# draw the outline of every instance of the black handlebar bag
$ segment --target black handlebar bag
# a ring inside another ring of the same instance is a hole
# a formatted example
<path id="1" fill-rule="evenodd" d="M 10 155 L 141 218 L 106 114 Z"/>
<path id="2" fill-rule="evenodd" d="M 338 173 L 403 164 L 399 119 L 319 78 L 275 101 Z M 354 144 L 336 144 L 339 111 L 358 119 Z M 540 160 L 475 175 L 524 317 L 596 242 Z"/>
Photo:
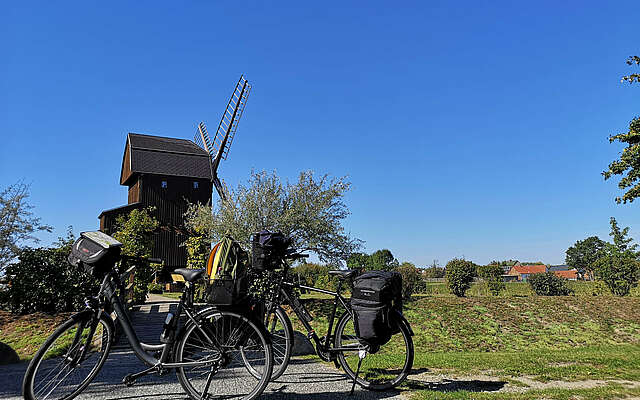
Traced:
<path id="1" fill-rule="evenodd" d="M 122 244 L 114 238 L 99 231 L 93 231 L 91 232 L 82 232 L 80 236 L 74 243 L 68 258 L 70 264 L 77 267 L 83 267 L 85 271 L 90 273 L 96 277 L 101 278 L 107 273 L 113 270 L 114 265 L 120 258 Z"/>
<path id="2" fill-rule="evenodd" d="M 279 267 L 278 260 L 286 255 L 286 251 L 291 245 L 292 239 L 279 232 L 273 232 L 266 230 L 264 230 L 253 234 L 252 243 L 252 267 L 257 270 L 271 270 Z"/>

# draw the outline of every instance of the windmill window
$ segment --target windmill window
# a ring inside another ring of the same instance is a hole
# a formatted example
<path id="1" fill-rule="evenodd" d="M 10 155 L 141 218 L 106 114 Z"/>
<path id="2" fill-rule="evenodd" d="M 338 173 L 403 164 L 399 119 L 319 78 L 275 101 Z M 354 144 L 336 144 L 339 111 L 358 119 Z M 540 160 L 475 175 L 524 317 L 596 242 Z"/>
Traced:
<path id="1" fill-rule="evenodd" d="M 161 187 L 166 189 L 167 187 L 167 181 L 164 181 L 164 179 L 161 183 Z"/>
<path id="2" fill-rule="evenodd" d="M 193 182 L 193 189 L 198 189 L 199 187 L 199 182 Z"/>

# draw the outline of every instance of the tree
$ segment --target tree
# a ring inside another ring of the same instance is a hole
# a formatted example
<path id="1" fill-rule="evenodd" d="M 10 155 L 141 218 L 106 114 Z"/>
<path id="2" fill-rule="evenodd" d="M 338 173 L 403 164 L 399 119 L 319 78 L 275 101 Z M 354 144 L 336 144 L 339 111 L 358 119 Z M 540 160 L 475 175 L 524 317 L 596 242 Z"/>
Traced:
<path id="1" fill-rule="evenodd" d="M 113 235 L 114 238 L 122 243 L 122 253 L 129 256 L 145 258 L 151 258 L 154 244 L 153 237 L 153 232 L 158 228 L 159 222 L 152 216 L 153 208 L 146 208 L 144 209 L 135 209 L 126 215 L 120 215 L 116 220 L 117 231 Z M 154 272 L 154 266 L 147 264 L 137 265 L 134 276 L 133 297 L 134 304 L 140 304 L 145 302 L 149 284 Z"/>
<path id="2" fill-rule="evenodd" d="M 371 269 L 370 266 L 370 257 L 368 254 L 360 252 L 354 252 L 348 257 L 347 262 L 347 268 L 352 269 L 363 269 L 367 270 Z"/>
<path id="3" fill-rule="evenodd" d="M 455 258 L 447 263 L 446 268 L 445 266 L 446 272 L 447 285 L 450 291 L 455 295 L 459 297 L 464 297 L 465 293 L 471 286 L 473 279 L 476 275 L 476 266 L 473 262 L 462 259 Z"/>
<path id="4" fill-rule="evenodd" d="M 388 271 L 392 270 L 398 266 L 399 264 L 389 249 L 382 249 L 376 251 L 370 255 L 370 269 L 377 270 L 383 270 Z"/>
<path id="5" fill-rule="evenodd" d="M 610 143 L 617 141 L 626 145 L 622 152 L 619 159 L 610 163 L 607 170 L 602 172 L 605 181 L 616 175 L 621 175 L 622 177 L 618 184 L 619 189 L 626 190 L 622 197 L 616 197 L 615 200 L 618 204 L 623 203 L 632 202 L 640 196 L 640 117 L 635 117 L 631 121 L 627 132 L 612 135 L 608 138 Z M 640 82 L 640 74 L 635 73 L 623 77 L 622 82 L 626 81 L 630 83 L 636 82 Z M 627 61 L 627 65 L 640 65 L 640 57 L 636 56 L 632 56 Z"/>
<path id="6" fill-rule="evenodd" d="M 612 236 L 614 243 L 607 243 L 603 252 L 604 254 L 595 262 L 595 270 L 597 275 L 607 286 L 614 295 L 620 296 L 624 296 L 628 294 L 630 290 L 638 284 L 638 274 L 640 267 L 638 260 L 637 244 L 631 244 L 633 239 L 627 237 L 629 228 L 620 229 L 615 218 L 611 217 L 610 221 L 611 229 L 610 236 Z"/>
<path id="7" fill-rule="evenodd" d="M 595 263 L 604 253 L 606 242 L 600 239 L 596 236 L 592 236 L 582 240 L 577 241 L 574 245 L 568 248 L 566 251 L 565 263 L 572 267 L 576 268 L 579 274 L 584 278 L 586 274 L 593 280 L 593 267 Z"/>
<path id="8" fill-rule="evenodd" d="M 310 171 L 302 172 L 295 184 L 285 183 L 274 173 L 258 172 L 252 171 L 247 185 L 240 184 L 230 192 L 227 200 L 219 200 L 213 211 L 202 205 L 191 205 L 185 215 L 186 224 L 190 229 L 196 221 L 205 225 L 210 241 L 219 241 L 227 232 L 237 241 L 248 242 L 252 233 L 265 229 L 280 231 L 293 238 L 295 247 L 302 251 L 311 251 L 316 253 L 321 261 L 337 264 L 347 259 L 349 255 L 361 248 L 361 241 L 351 237 L 345 232 L 342 221 L 350 214 L 344 202 L 344 197 L 351 184 L 344 178 L 332 179 L 325 175 L 317 177 Z"/>
<path id="9" fill-rule="evenodd" d="M 430 267 L 424 269 L 424 277 L 427 278 L 444 278 L 445 274 L 445 269 L 441 267 L 440 266 L 438 260 L 433 260 L 433 261 Z"/>
<path id="10" fill-rule="evenodd" d="M 52 227 L 42 223 L 40 218 L 35 216 L 32 211 L 34 207 L 28 202 L 29 192 L 29 186 L 21 182 L 18 182 L 6 188 L 0 192 L 0 276 L 6 267 L 18 254 L 23 243 L 30 240 L 38 244 L 39 240 L 34 235 L 35 232 L 41 231 L 52 232 Z"/>
<path id="11" fill-rule="evenodd" d="M 419 290 L 424 289 L 424 281 L 420 272 L 415 266 L 415 265 L 409 262 L 404 262 L 396 267 L 395 271 L 400 273 L 402 277 L 402 295 L 404 300 L 410 300 L 412 294 Z"/>
<path id="12" fill-rule="evenodd" d="M 502 278 L 503 271 L 502 267 L 496 264 L 491 264 L 484 266 L 478 266 L 477 270 L 479 275 L 486 283 L 489 290 L 494 296 L 498 296 L 501 291 L 505 289 L 505 284 Z"/>

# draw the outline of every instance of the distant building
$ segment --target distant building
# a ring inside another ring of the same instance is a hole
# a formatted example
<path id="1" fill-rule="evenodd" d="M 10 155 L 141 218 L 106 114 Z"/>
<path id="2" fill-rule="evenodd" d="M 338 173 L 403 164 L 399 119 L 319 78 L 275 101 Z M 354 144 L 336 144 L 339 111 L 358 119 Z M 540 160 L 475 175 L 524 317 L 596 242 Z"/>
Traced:
<path id="1" fill-rule="evenodd" d="M 514 265 L 506 275 L 515 276 L 518 281 L 527 281 L 530 275 L 547 272 L 547 266 L 543 264 L 538 265 Z"/>
<path id="2" fill-rule="evenodd" d="M 579 278 L 578 277 L 577 270 L 573 269 L 569 269 L 571 270 L 558 270 L 552 271 L 556 276 L 570 280 L 575 281 Z"/>
<path id="3" fill-rule="evenodd" d="M 563 271 L 568 271 L 574 269 L 568 265 L 564 264 L 566 265 L 551 265 L 548 267 L 548 271 L 550 272 Z"/>

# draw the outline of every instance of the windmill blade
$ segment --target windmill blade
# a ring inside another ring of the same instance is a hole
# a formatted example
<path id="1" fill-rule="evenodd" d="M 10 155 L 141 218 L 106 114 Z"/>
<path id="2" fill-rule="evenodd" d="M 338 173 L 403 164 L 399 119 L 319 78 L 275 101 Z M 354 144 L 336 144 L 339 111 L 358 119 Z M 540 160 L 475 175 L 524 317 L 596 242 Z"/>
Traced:
<path id="1" fill-rule="evenodd" d="M 220 123 L 216 131 L 212 144 L 212 155 L 215 154 L 213 164 L 213 171 L 216 172 L 221 159 L 226 160 L 237 129 L 238 124 L 244 110 L 249 94 L 251 90 L 251 86 L 245 78 L 241 76 L 232 94 L 228 104 L 224 112 Z"/>
<path id="2" fill-rule="evenodd" d="M 212 159 L 213 155 L 211 142 L 204 122 L 200 122 L 198 125 L 196 134 L 194 136 L 194 142 L 199 146 L 205 150 L 209 154 Z"/>

